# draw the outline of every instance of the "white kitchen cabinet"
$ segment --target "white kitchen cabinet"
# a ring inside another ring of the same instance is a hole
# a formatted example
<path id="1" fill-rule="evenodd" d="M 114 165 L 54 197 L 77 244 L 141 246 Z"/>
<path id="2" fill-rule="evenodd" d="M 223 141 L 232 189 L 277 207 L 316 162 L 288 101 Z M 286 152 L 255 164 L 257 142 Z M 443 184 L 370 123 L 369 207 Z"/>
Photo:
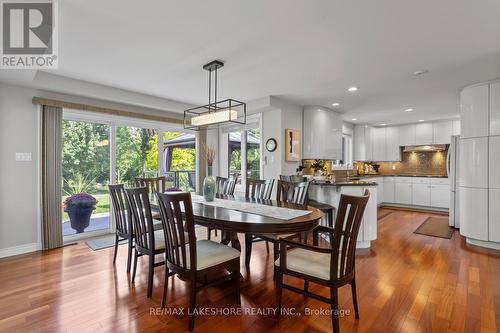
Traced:
<path id="1" fill-rule="evenodd" d="M 460 224 L 460 234 L 466 237 L 469 237 L 477 240 L 488 241 L 488 233 L 489 229 L 488 222 L 488 189 L 480 189 L 464 187 L 460 187 L 459 190 L 460 202 L 465 204 L 459 204 Z"/>
<path id="2" fill-rule="evenodd" d="M 415 145 L 415 126 L 416 125 L 413 124 L 409 125 L 404 125 L 399 127 L 399 146 Z"/>
<path id="3" fill-rule="evenodd" d="M 442 208 L 450 208 L 450 187 L 449 185 L 445 185 L 435 184 L 431 183 L 430 188 L 430 205 L 431 207 Z"/>
<path id="4" fill-rule="evenodd" d="M 391 127 L 387 127 L 386 130 L 386 157 L 385 161 L 401 161 L 401 153 L 399 143 L 399 128 L 395 126 Z"/>
<path id="5" fill-rule="evenodd" d="M 376 161 L 386 161 L 386 128 L 382 127 L 376 127 L 372 129 L 373 138 L 373 160 Z"/>
<path id="6" fill-rule="evenodd" d="M 384 179 L 383 194 L 383 201 L 381 202 L 390 203 L 394 203 L 395 201 L 395 185 L 394 181 L 391 177 L 387 177 Z"/>
<path id="7" fill-rule="evenodd" d="M 304 118 L 303 122 L 304 128 L 304 134 L 303 138 L 304 142 L 303 159 L 342 159 L 342 128 L 343 122 L 339 113 L 331 110 L 314 107 L 304 108 Z"/>
<path id="8" fill-rule="evenodd" d="M 412 187 L 412 203 L 413 205 L 424 206 L 430 206 L 430 186 L 432 186 L 428 183 L 414 183 Z"/>
<path id="9" fill-rule="evenodd" d="M 415 144 L 417 145 L 432 144 L 433 142 L 433 124 L 431 123 L 420 123 L 415 125 Z"/>
<path id="10" fill-rule="evenodd" d="M 372 178 L 369 180 L 375 182 L 378 184 L 377 189 L 377 205 L 380 205 L 383 201 L 384 203 L 383 194 L 384 194 L 383 189 L 385 184 L 384 183 L 384 177 L 375 177 L 377 178 Z"/>
<path id="11" fill-rule="evenodd" d="M 485 84 L 476 86 L 468 87 L 463 89 L 460 96 L 461 120 L 461 134 L 462 138 L 470 138 L 488 136 L 489 130 L 489 85 Z"/>
<path id="12" fill-rule="evenodd" d="M 453 125 L 452 121 L 443 121 L 441 122 L 437 122 L 433 123 L 433 143 L 436 144 L 447 144 L 451 143 L 451 137 L 453 134 Z"/>
<path id="13" fill-rule="evenodd" d="M 490 189 L 489 192 L 489 241 L 500 242 L 500 189 Z"/>
<path id="14" fill-rule="evenodd" d="M 496 135 L 500 135 L 500 82 L 490 84 L 490 131 L 489 135 L 493 136 Z"/>
<path id="15" fill-rule="evenodd" d="M 481 188 L 488 188 L 488 137 L 481 137 L 479 138 L 475 138 L 461 139 L 460 142 L 459 176 L 459 185 L 464 187 Z"/>
<path id="16" fill-rule="evenodd" d="M 458 120 L 453 120 L 452 123 L 452 135 L 456 136 L 461 134 L 461 122 L 458 118 Z"/>
<path id="17" fill-rule="evenodd" d="M 367 125 L 356 125 L 354 128 L 354 161 L 373 161 L 372 146 L 373 142 L 372 141 L 372 127 Z"/>
<path id="18" fill-rule="evenodd" d="M 412 184 L 410 183 L 396 182 L 395 185 L 395 203 L 405 205 L 411 205 L 412 203 Z"/>
<path id="19" fill-rule="evenodd" d="M 500 136 L 490 136 L 489 139 L 489 187 L 492 188 L 500 189 L 500 174 L 499 170 L 500 162 Z M 500 206 L 500 201 L 499 204 Z"/>

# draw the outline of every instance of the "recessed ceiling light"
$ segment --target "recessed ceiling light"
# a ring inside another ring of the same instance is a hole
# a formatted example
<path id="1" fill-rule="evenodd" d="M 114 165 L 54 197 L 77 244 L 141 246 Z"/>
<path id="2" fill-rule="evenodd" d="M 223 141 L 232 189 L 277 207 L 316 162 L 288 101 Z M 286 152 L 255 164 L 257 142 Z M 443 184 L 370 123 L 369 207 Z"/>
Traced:
<path id="1" fill-rule="evenodd" d="M 413 75 L 417 76 L 428 73 L 429 71 L 425 69 L 421 69 L 423 70 L 418 70 L 413 73 Z"/>
<path id="2" fill-rule="evenodd" d="M 334 107 L 336 107 L 340 106 L 340 103 L 335 102 L 335 103 L 330 104 Z"/>
<path id="3" fill-rule="evenodd" d="M 408 108 L 403 111 L 407 112 L 411 112 L 415 110 L 412 108 Z"/>
<path id="4" fill-rule="evenodd" d="M 417 121 L 421 122 L 424 122 L 426 120 L 421 119 Z"/>
<path id="5" fill-rule="evenodd" d="M 355 86 L 351 87 L 350 86 L 347 90 L 350 92 L 354 92 L 359 90 L 359 88 Z"/>
<path id="6" fill-rule="evenodd" d="M 357 118 L 353 118 L 350 120 L 355 121 L 357 120 Z"/>
<path id="7" fill-rule="evenodd" d="M 384 123 L 381 123 L 378 125 L 382 126 L 386 126 L 388 124 Z"/>

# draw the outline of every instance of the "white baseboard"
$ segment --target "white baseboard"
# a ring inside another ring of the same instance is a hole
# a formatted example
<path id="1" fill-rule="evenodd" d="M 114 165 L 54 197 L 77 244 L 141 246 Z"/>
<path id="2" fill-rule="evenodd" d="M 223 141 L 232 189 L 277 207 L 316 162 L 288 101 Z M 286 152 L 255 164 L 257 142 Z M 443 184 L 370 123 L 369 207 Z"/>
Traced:
<path id="1" fill-rule="evenodd" d="M 37 243 L 32 243 L 28 244 L 25 244 L 8 248 L 0 249 L 0 258 L 8 257 L 21 254 L 32 252 L 36 251 L 41 250 L 41 244 Z"/>
<path id="2" fill-rule="evenodd" d="M 483 241 L 470 238 L 467 237 L 466 239 L 466 243 L 469 244 L 473 245 L 490 249 L 499 250 L 500 250 L 500 243 L 489 241 Z"/>

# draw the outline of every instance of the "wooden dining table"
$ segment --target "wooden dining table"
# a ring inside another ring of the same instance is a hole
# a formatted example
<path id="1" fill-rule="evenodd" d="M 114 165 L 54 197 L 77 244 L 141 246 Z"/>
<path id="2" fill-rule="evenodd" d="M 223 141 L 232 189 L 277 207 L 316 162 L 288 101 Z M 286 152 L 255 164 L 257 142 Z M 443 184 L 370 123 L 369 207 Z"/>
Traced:
<path id="1" fill-rule="evenodd" d="M 231 246 L 241 251 L 241 245 L 237 236 L 238 233 L 264 234 L 282 234 L 299 233 L 309 231 L 315 228 L 319 223 L 323 215 L 321 211 L 311 206 L 295 204 L 280 201 L 270 200 L 262 200 L 250 199 L 236 196 L 218 195 L 217 199 L 237 201 L 298 210 L 308 210 L 309 214 L 289 219 L 281 219 L 217 206 L 213 204 L 205 204 L 201 201 L 194 200 L 192 201 L 194 219 L 196 224 L 214 229 L 222 230 L 221 243 L 228 245 L 231 242 Z M 154 197 L 151 201 L 151 208 L 155 211 L 160 210 Z"/>

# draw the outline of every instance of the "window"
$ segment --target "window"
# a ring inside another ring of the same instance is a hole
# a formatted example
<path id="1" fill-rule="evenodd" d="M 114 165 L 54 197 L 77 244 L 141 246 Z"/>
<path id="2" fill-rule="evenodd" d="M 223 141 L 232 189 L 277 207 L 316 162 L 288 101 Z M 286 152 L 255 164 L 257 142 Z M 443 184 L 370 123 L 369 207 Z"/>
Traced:
<path id="1" fill-rule="evenodd" d="M 353 165 L 353 139 L 351 135 L 347 134 L 343 134 L 342 139 L 342 160 L 334 160 L 333 163 L 333 167 L 336 168 L 340 168 L 344 169 L 345 168 L 352 167 Z"/>
<path id="2" fill-rule="evenodd" d="M 247 147 L 246 151 L 247 161 L 247 178 L 252 179 L 260 179 L 260 172 L 261 152 L 260 147 L 261 137 L 260 128 L 255 128 L 246 131 L 246 135 L 247 137 L 246 141 Z"/>
<path id="3" fill-rule="evenodd" d="M 163 132 L 163 167 L 162 165 L 163 174 L 166 176 L 170 186 L 174 186 L 178 187 L 184 191 L 195 191 L 196 173 L 196 161 L 195 138 L 195 134 L 175 131 Z"/>
<path id="4" fill-rule="evenodd" d="M 238 176 L 238 184 L 242 183 L 241 182 L 242 174 L 242 159 L 241 157 L 242 153 L 242 132 L 228 132 L 228 161 L 229 165 L 228 167 L 229 173 L 228 177 L 233 177 Z"/>

